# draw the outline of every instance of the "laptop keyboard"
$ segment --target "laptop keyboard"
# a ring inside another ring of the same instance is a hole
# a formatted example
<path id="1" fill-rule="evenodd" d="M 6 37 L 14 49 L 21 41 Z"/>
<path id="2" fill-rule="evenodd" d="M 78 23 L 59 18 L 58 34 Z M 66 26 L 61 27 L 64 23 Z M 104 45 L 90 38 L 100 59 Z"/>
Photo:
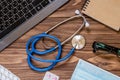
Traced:
<path id="1" fill-rule="evenodd" d="M 54 1 L 55 0 L 0 0 L 0 39 L 4 38 L 3 37 L 14 29 L 21 25 L 23 23 L 27 20 L 33 16 L 38 12 Z"/>

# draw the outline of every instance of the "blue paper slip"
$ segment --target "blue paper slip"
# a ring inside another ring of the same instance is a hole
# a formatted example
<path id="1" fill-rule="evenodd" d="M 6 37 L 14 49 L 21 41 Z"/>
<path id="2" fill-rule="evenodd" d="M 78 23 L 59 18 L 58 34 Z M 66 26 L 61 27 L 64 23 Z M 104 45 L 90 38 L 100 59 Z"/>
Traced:
<path id="1" fill-rule="evenodd" d="M 100 68 L 85 61 L 81 59 L 80 59 L 76 67 L 74 72 L 73 73 L 72 78 L 71 76 L 71 80 L 120 80 L 120 77 L 117 76 L 111 73 Z"/>

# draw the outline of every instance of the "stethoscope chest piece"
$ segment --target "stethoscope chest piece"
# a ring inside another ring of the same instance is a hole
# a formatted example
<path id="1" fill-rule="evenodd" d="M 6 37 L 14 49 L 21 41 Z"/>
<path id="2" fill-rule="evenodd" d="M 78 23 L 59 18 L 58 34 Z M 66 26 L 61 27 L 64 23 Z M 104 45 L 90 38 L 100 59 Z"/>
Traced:
<path id="1" fill-rule="evenodd" d="M 72 42 L 72 46 L 76 49 L 82 49 L 85 45 L 85 38 L 81 35 L 77 35 L 73 37 Z"/>

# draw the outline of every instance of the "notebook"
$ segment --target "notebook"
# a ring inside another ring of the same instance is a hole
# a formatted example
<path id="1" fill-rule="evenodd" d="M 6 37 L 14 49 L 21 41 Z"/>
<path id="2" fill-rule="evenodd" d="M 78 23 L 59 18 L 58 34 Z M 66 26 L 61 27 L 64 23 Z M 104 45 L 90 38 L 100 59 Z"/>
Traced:
<path id="1" fill-rule="evenodd" d="M 83 5 L 82 13 L 83 13 L 102 23 L 117 31 L 119 31 L 120 27 L 120 0 L 86 0 L 84 7 Z"/>

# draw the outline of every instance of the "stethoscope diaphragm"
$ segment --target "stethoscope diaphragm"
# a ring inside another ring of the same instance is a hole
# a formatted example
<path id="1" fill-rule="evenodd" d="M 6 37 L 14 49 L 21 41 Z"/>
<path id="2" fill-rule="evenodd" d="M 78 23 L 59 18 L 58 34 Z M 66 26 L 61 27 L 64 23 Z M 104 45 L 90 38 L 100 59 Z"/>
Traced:
<path id="1" fill-rule="evenodd" d="M 85 45 L 85 38 L 81 35 L 77 35 L 73 37 L 72 42 L 72 46 L 76 49 L 82 49 Z"/>

